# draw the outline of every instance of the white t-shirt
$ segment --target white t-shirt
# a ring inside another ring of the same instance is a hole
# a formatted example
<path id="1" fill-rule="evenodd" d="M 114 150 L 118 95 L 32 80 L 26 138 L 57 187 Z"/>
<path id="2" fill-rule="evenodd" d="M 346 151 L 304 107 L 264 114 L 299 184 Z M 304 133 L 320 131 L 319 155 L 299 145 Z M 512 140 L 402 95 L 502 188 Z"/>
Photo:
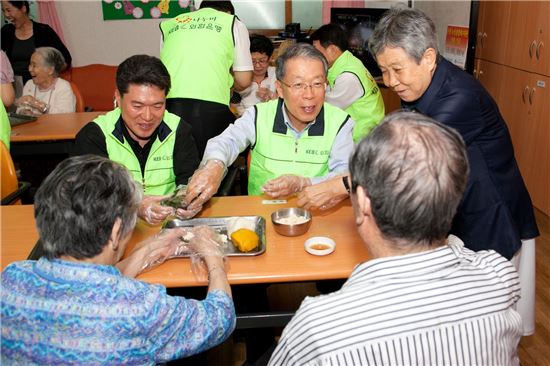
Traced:
<path id="1" fill-rule="evenodd" d="M 249 71 L 253 70 L 253 65 L 250 52 L 250 42 L 249 33 L 245 25 L 239 19 L 235 19 L 233 30 L 233 34 L 235 43 L 234 48 L 234 62 L 232 68 L 233 71 Z"/>
<path id="2" fill-rule="evenodd" d="M 269 89 L 274 94 L 276 90 L 275 86 L 276 76 L 275 71 L 275 67 L 270 66 L 267 70 L 267 77 L 260 82 L 262 83 L 259 84 L 253 81 L 249 87 L 243 91 L 239 93 L 242 97 L 241 104 L 244 109 L 245 109 L 258 103 L 263 102 L 257 97 L 256 93 L 260 87 Z"/>
<path id="3" fill-rule="evenodd" d="M 69 82 L 58 77 L 55 85 L 47 91 L 40 91 L 38 87 L 34 83 L 32 79 L 28 80 L 23 89 L 22 96 L 29 95 L 49 105 L 47 113 L 49 114 L 62 113 L 68 113 L 75 112 L 76 106 L 76 98 Z M 25 109 L 20 107 L 16 112 L 20 112 L 20 109 Z"/>

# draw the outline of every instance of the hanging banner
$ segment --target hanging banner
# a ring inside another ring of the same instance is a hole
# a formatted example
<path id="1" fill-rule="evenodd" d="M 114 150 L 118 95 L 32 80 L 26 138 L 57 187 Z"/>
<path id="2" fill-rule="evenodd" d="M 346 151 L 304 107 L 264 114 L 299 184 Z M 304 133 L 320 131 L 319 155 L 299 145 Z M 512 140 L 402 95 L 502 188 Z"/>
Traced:
<path id="1" fill-rule="evenodd" d="M 143 19 L 173 18 L 180 14 L 190 12 L 193 4 L 193 0 L 178 0 L 180 1 L 170 0 L 153 1 L 145 0 L 132 1 L 126 0 L 102 0 L 103 20 L 120 20 Z"/>
<path id="2" fill-rule="evenodd" d="M 468 27 L 460 26 L 449 25 L 447 28 L 447 32 L 446 36 L 445 47 L 443 55 L 445 58 L 454 64 L 464 69 L 465 67 L 467 50 L 468 46 L 468 37 L 469 29 Z"/>

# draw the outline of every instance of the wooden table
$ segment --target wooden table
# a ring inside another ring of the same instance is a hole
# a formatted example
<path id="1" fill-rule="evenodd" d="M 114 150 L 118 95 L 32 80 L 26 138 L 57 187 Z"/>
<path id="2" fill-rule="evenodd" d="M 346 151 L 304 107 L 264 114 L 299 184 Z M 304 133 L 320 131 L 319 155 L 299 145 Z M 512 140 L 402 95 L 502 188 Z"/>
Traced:
<path id="1" fill-rule="evenodd" d="M 287 204 L 280 205 L 262 204 L 264 197 L 246 196 L 213 198 L 201 213 L 202 217 L 214 216 L 253 215 L 263 216 L 266 221 L 266 253 L 253 257 L 230 257 L 228 277 L 231 284 L 292 282 L 347 278 L 355 265 L 368 259 L 369 255 L 355 228 L 352 207 L 348 200 L 327 213 L 313 212 L 312 224 L 308 232 L 302 236 L 294 237 L 281 236 L 275 232 L 270 217 L 271 213 L 279 208 L 296 206 L 295 199 L 290 200 Z M 168 287 L 195 286 L 205 284 L 197 281 L 191 271 L 189 259 L 173 259 L 137 278 L 154 283 L 161 283 Z M 337 243 L 336 250 L 328 256 L 320 257 L 309 254 L 304 250 L 304 240 L 314 236 L 329 236 Z M 136 229 L 132 238 L 133 243 L 141 240 L 156 230 L 140 222 Z"/>
<path id="2" fill-rule="evenodd" d="M 10 151 L 13 156 L 53 154 L 66 154 L 70 153 L 71 147 L 77 133 L 84 125 L 91 121 L 97 116 L 106 112 L 94 112 L 73 113 L 57 114 L 48 114 L 40 116 L 36 121 L 19 125 L 12 128 L 10 139 L 11 145 Z"/>
<path id="3" fill-rule="evenodd" d="M 308 233 L 298 237 L 285 237 L 276 233 L 270 219 L 271 213 L 279 208 L 295 206 L 295 199 L 290 200 L 288 204 L 262 204 L 262 197 L 246 196 L 212 198 L 199 216 L 259 215 L 266 219 L 266 253 L 251 257 L 229 257 L 228 277 L 231 284 L 269 283 L 307 281 L 347 278 L 356 264 L 367 260 L 369 256 L 355 228 L 352 209 L 348 199 L 327 213 L 313 212 L 313 221 Z M 32 205 L 1 207 L 2 268 L 13 261 L 26 259 L 38 237 L 35 226 Z M 146 273 L 140 275 L 138 279 L 152 283 L 160 283 L 168 287 L 203 286 L 207 283 L 197 280 L 191 271 L 190 260 L 186 258 L 179 258 L 170 260 Z M 303 247 L 304 241 L 311 236 L 330 236 L 337 244 L 336 251 L 327 256 L 319 257 L 308 254 Z M 152 227 L 139 220 L 127 250 L 143 239 L 158 232 L 159 226 Z"/>

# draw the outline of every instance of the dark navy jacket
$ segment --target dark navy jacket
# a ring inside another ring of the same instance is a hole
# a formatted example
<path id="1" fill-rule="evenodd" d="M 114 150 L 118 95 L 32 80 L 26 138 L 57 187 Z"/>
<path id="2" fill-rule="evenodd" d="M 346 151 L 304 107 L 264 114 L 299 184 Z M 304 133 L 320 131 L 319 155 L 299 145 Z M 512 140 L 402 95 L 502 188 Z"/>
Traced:
<path id="1" fill-rule="evenodd" d="M 462 239 L 467 247 L 473 250 L 493 249 L 510 259 L 521 246 L 521 239 L 530 239 L 539 235 L 530 198 L 517 165 L 509 132 L 496 104 L 492 98 L 479 82 L 470 75 L 446 60 L 442 58 L 437 65 L 433 78 L 427 90 L 417 101 L 408 103 L 402 102 L 403 108 L 415 110 L 459 131 L 466 143 L 470 167 L 470 174 L 464 196 L 453 222 L 451 233 Z"/>

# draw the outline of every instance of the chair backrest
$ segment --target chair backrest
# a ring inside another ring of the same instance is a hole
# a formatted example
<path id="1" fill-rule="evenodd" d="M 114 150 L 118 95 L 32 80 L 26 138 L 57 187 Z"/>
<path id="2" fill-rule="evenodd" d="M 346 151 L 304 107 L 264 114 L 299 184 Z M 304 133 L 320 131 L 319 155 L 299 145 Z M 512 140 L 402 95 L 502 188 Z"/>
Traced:
<path id="1" fill-rule="evenodd" d="M 17 177 L 15 168 L 10 154 L 6 146 L 3 141 L 0 141 L 1 146 L 0 149 L 0 158 L 1 194 L 2 199 L 14 192 L 19 188 L 19 183 Z"/>
<path id="2" fill-rule="evenodd" d="M 70 83 L 74 96 L 75 94 L 76 100 L 76 106 L 75 111 L 78 112 L 85 112 L 85 102 L 83 97 L 78 87 L 74 82 L 70 81 Z"/>
<path id="3" fill-rule="evenodd" d="M 117 66 L 98 64 L 93 64 L 79 67 L 73 67 L 71 71 L 71 81 L 76 84 L 85 101 L 85 107 L 89 107 L 95 111 L 109 111 L 113 109 L 113 99 L 116 87 L 115 81 Z"/>

